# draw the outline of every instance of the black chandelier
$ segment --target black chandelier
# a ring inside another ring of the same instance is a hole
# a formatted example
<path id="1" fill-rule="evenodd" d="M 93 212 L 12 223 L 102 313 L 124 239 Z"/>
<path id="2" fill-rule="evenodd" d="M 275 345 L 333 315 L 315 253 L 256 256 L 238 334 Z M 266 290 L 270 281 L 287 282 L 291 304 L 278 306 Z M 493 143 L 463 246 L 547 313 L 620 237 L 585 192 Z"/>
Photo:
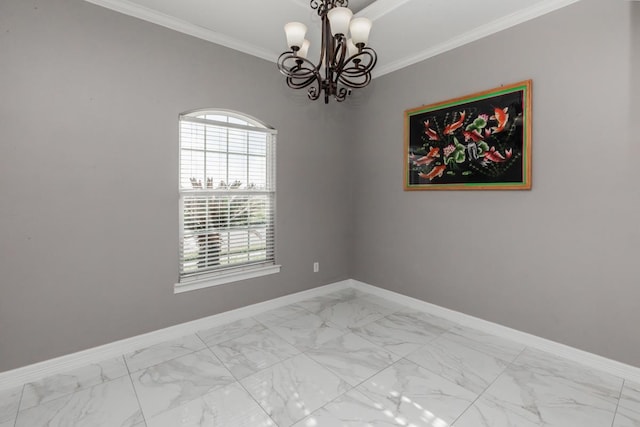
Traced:
<path id="1" fill-rule="evenodd" d="M 371 82 L 371 72 L 377 61 L 377 53 L 367 45 L 369 33 L 372 25 L 370 20 L 362 17 L 352 18 L 353 14 L 348 7 L 348 0 L 310 0 L 310 7 L 316 10 L 322 21 L 322 37 L 320 57 L 317 65 L 306 59 L 310 42 L 305 39 L 307 28 L 303 23 L 291 22 L 285 25 L 287 43 L 291 50 L 282 53 L 278 59 L 278 68 L 286 77 L 287 84 L 290 88 L 299 89 L 311 86 L 308 90 L 308 97 L 312 100 L 317 100 L 323 92 L 325 104 L 329 103 L 329 97 L 333 96 L 339 102 L 344 101 L 353 89 L 363 88 Z M 352 38 L 346 38 L 349 31 Z"/>

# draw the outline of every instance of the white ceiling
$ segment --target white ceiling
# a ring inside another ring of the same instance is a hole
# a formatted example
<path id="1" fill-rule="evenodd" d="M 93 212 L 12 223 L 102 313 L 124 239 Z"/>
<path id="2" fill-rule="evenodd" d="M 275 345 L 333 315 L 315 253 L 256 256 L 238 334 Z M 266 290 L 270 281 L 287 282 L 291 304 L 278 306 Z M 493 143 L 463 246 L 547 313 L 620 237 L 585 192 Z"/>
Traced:
<path id="1" fill-rule="evenodd" d="M 374 22 L 369 44 L 378 54 L 378 63 L 373 76 L 379 76 L 396 70 L 574 3 L 578 0 L 350 0 L 350 6 L 358 16 L 366 16 Z M 86 0 L 96 4 L 274 62 L 286 48 L 283 26 L 290 21 L 299 21 L 305 23 L 309 29 L 307 36 L 311 41 L 310 58 L 319 56 L 320 20 L 306 0 Z"/>

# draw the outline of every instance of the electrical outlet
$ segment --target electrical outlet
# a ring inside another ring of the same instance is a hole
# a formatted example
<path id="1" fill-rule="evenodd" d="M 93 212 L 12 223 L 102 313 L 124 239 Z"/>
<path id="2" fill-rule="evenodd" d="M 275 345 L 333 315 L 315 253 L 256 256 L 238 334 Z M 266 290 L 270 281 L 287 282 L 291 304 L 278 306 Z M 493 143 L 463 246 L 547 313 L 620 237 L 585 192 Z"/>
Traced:
<path id="1" fill-rule="evenodd" d="M 319 262 L 314 262 L 313 265 L 313 272 L 315 273 L 319 272 Z"/>

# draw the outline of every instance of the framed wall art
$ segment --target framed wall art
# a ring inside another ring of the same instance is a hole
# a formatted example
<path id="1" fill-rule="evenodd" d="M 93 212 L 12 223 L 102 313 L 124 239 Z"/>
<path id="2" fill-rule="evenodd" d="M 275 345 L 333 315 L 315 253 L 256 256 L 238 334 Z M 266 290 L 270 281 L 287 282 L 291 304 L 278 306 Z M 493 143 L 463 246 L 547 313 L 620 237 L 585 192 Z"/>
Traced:
<path id="1" fill-rule="evenodd" d="M 412 109 L 405 111 L 405 143 L 404 190 L 527 190 L 531 188 L 531 80 L 517 83 L 462 97 Z"/>

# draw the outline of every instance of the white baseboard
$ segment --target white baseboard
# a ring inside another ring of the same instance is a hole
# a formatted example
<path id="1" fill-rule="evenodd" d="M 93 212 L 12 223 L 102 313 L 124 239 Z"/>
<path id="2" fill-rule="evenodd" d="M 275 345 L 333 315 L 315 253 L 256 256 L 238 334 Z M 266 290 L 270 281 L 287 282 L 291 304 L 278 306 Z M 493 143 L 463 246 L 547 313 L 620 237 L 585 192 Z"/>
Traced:
<path id="1" fill-rule="evenodd" d="M 610 374 L 636 382 L 640 382 L 640 368 L 617 361 L 582 350 L 504 326 L 407 296 L 351 279 L 350 284 L 353 288 L 382 297 L 395 302 L 448 319 L 454 322 L 520 343 L 528 347 L 544 351 Z"/>
<path id="2" fill-rule="evenodd" d="M 140 335 L 70 354 L 36 363 L 12 370 L 0 373 L 0 390 L 12 388 L 53 375 L 132 352 L 162 342 L 192 334 L 198 331 L 218 326 L 244 318 L 254 316 L 263 312 L 309 298 L 348 288 L 351 284 L 350 280 L 338 282 L 236 309 Z"/>
<path id="3" fill-rule="evenodd" d="M 439 306 L 420 300 L 354 280 L 350 279 L 292 294 L 222 313 L 114 342 L 12 370 L 0 373 L 0 390 L 16 387 L 23 384 L 128 353 L 165 341 L 171 340 L 203 330 L 218 326 L 309 298 L 348 288 L 352 288 L 381 297 L 418 310 L 424 311 L 473 328 L 518 342 L 530 347 L 545 351 L 629 380 L 640 383 L 640 368 L 629 365 L 555 342 Z"/>

